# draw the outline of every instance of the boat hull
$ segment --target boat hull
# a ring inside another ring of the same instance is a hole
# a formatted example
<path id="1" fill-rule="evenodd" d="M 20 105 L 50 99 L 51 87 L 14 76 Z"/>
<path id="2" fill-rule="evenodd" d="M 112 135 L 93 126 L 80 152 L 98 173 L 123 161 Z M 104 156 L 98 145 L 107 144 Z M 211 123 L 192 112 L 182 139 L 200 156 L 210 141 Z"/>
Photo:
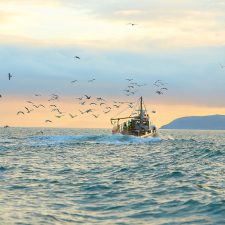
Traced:
<path id="1" fill-rule="evenodd" d="M 153 132 L 141 135 L 136 135 L 123 132 L 112 132 L 112 134 L 120 134 L 128 136 L 133 136 L 142 138 L 157 137 L 159 136 L 157 132 L 154 132 L 153 134 Z"/>

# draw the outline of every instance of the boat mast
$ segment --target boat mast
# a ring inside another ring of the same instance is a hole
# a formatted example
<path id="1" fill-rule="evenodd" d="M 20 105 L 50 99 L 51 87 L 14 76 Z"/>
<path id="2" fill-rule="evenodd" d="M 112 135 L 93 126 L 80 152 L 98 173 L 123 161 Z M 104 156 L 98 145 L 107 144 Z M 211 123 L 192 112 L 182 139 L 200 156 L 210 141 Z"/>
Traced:
<path id="1" fill-rule="evenodd" d="M 140 100 L 140 122 L 142 125 L 143 119 L 143 99 L 141 95 Z"/>

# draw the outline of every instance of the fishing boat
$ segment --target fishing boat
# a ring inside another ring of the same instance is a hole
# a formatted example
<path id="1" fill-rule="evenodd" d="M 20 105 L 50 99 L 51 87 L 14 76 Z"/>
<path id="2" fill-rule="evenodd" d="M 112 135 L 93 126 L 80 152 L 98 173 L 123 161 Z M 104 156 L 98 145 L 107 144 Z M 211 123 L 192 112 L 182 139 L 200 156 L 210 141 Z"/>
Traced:
<path id="1" fill-rule="evenodd" d="M 145 138 L 148 137 L 156 137 L 158 136 L 156 126 L 151 123 L 149 115 L 147 111 L 142 97 L 140 97 L 138 101 L 134 107 L 132 113 L 128 116 L 127 117 L 123 117 L 111 118 L 111 123 L 113 126 L 112 133 L 114 134 L 131 135 Z"/>

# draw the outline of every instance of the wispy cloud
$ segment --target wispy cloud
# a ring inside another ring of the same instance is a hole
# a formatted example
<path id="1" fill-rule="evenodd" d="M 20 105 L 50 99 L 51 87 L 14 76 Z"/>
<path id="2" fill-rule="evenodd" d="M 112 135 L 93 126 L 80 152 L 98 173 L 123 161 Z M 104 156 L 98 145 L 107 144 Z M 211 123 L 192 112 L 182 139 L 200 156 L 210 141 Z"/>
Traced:
<path id="1" fill-rule="evenodd" d="M 24 43 L 28 39 L 41 43 L 51 42 L 57 44 L 68 44 L 84 43 L 91 46 L 102 48 L 110 47 L 114 49 L 117 45 L 119 49 L 149 50 L 153 47 L 166 48 L 174 48 L 206 46 L 216 46 L 225 44 L 225 24 L 224 5 L 222 1 L 217 0 L 213 2 L 201 1 L 196 2 L 190 1 L 167 1 L 163 0 L 157 1 L 147 1 L 145 0 L 140 2 L 123 0 L 118 4 L 114 1 L 110 0 L 101 4 L 97 1 L 82 1 L 58 0 L 44 1 L 40 2 L 23 0 L 20 5 L 14 1 L 0 2 L 4 18 L 12 19 L 4 26 L 0 27 L 0 31 L 2 42 L 4 37 L 18 37 L 20 40 L 24 39 Z M 135 22 L 139 25 L 134 29 L 126 25 L 129 22 Z M 8 42 L 8 38 L 4 39 Z"/>

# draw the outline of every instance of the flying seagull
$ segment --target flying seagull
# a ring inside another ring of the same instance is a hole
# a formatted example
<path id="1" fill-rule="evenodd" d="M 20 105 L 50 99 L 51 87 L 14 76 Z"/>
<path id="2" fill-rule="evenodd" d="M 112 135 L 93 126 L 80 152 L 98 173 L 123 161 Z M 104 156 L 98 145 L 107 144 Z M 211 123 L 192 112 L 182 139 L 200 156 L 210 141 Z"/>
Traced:
<path id="1" fill-rule="evenodd" d="M 81 110 L 79 110 L 81 114 L 84 114 L 86 112 L 82 112 Z"/>
<path id="2" fill-rule="evenodd" d="M 70 112 L 69 114 L 71 118 L 74 118 L 78 116 L 76 115 L 72 115 Z"/>
<path id="3" fill-rule="evenodd" d="M 23 111 L 19 111 L 18 110 L 17 115 L 22 114 L 24 115 L 24 112 Z"/>
<path id="4" fill-rule="evenodd" d="M 80 59 L 80 57 L 78 56 L 74 56 L 75 59 Z"/>
<path id="5" fill-rule="evenodd" d="M 11 80 L 12 76 L 9 72 L 8 75 L 8 79 Z"/>
<path id="6" fill-rule="evenodd" d="M 57 106 L 53 104 L 49 106 L 51 107 L 55 107 L 56 109 Z"/>
<path id="7" fill-rule="evenodd" d="M 90 99 L 92 97 L 90 96 L 85 95 L 86 99 Z"/>
<path id="8" fill-rule="evenodd" d="M 161 91 L 156 91 L 157 94 L 162 95 L 164 93 Z"/>
<path id="9" fill-rule="evenodd" d="M 130 23 L 126 24 L 129 25 L 134 26 L 139 24 Z"/>
<path id="10" fill-rule="evenodd" d="M 45 120 L 45 123 L 52 123 L 52 121 L 50 120 Z"/>
<path id="11" fill-rule="evenodd" d="M 54 117 L 60 118 L 64 116 L 65 115 L 57 115 Z"/>
<path id="12" fill-rule="evenodd" d="M 93 112 L 93 109 L 89 109 L 84 112 L 85 113 Z"/>
<path id="13" fill-rule="evenodd" d="M 221 64 L 219 64 L 222 69 L 224 69 L 225 67 L 224 65 L 220 63 Z"/>
<path id="14" fill-rule="evenodd" d="M 26 107 L 24 108 L 28 111 L 26 112 L 29 113 L 34 110 L 31 109 L 30 111 L 30 109 Z"/>
<path id="15" fill-rule="evenodd" d="M 77 80 L 73 80 L 73 81 L 70 82 L 73 83 L 77 82 Z"/>
<path id="16" fill-rule="evenodd" d="M 97 99 L 96 97 L 97 101 L 105 101 L 103 98 L 99 97 Z"/>
<path id="17" fill-rule="evenodd" d="M 96 118 L 98 118 L 100 115 L 101 114 L 95 115 L 96 114 L 91 114 Z"/>
<path id="18" fill-rule="evenodd" d="M 88 80 L 88 83 L 95 81 L 95 79 L 90 79 L 92 80 Z"/>
<path id="19" fill-rule="evenodd" d="M 110 111 L 109 109 L 108 111 L 104 111 L 105 114 L 109 113 Z"/>

